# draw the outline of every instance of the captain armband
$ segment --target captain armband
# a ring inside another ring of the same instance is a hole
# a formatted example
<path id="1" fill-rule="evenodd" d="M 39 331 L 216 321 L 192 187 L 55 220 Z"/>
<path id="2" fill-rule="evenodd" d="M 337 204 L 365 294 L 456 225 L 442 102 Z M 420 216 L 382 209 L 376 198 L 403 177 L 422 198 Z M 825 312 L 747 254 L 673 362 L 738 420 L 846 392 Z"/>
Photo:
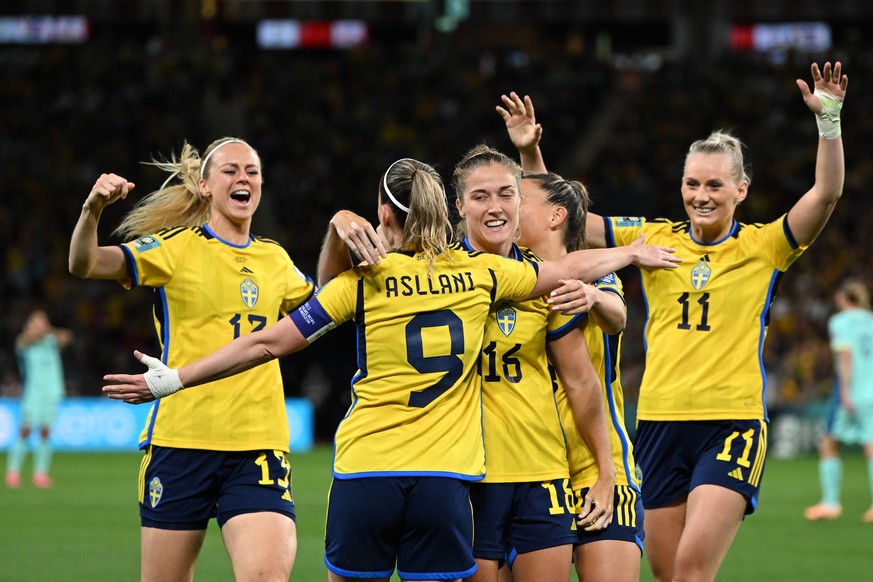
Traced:
<path id="1" fill-rule="evenodd" d="M 336 327 L 336 323 L 332 320 L 325 310 L 316 298 L 312 298 L 288 315 L 292 320 L 300 332 L 306 339 L 308 343 L 311 343 L 320 337 L 325 333 Z"/>

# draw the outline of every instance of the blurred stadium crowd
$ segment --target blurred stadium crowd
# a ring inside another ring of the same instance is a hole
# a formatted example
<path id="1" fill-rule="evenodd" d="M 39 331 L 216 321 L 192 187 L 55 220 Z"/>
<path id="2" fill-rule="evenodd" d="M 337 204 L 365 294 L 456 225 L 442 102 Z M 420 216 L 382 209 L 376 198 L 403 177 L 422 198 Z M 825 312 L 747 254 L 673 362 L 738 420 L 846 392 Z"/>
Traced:
<path id="1" fill-rule="evenodd" d="M 93 29 L 91 39 L 83 45 L 0 46 L 0 250 L 0 348 L 0 392 L 15 396 L 18 382 L 12 343 L 31 305 L 44 304 L 56 324 L 73 329 L 75 341 L 66 358 L 69 395 L 98 395 L 105 372 L 138 370 L 131 351 L 159 352 L 150 317 L 151 291 L 124 292 L 113 282 L 80 281 L 67 273 L 68 240 L 87 192 L 101 172 L 115 172 L 138 183 L 131 198 L 108 209 L 102 220 L 101 242 L 112 242 L 111 230 L 137 199 L 159 186 L 164 177 L 142 162 L 179 152 L 185 139 L 202 150 L 215 138 L 230 135 L 246 138 L 262 155 L 265 180 L 264 197 L 252 231 L 280 242 L 303 271 L 313 276 L 326 223 L 337 209 L 348 208 L 375 218 L 374 195 L 383 169 L 396 158 L 411 156 L 434 163 L 448 182 L 455 161 L 469 148 L 483 141 L 509 152 L 510 145 L 495 109 L 501 94 L 513 90 L 531 95 L 544 128 L 543 149 L 549 169 L 588 184 L 598 213 L 684 218 L 678 187 L 688 144 L 717 128 L 731 128 L 748 145 L 754 172 L 751 194 L 737 214 L 743 223 L 775 220 L 812 184 L 817 129 L 793 81 L 809 77 L 809 62 L 841 59 L 851 84 L 842 119 L 848 170 L 843 198 L 821 238 L 783 278 L 773 309 L 764 362 L 770 373 L 768 400 L 774 409 L 801 406 L 826 394 L 832 382 L 825 323 L 831 311 L 831 289 L 848 274 L 872 284 L 873 210 L 866 188 L 873 180 L 873 160 L 862 145 L 873 132 L 873 102 L 866 93 L 873 69 L 873 50 L 856 41 L 826 55 L 786 54 L 779 60 L 729 54 L 714 64 L 658 58 L 637 62 L 599 58 L 591 37 L 569 29 L 460 30 L 453 36 L 385 33 L 366 46 L 348 50 L 264 51 L 256 48 L 251 28 L 185 30 L 162 34 L 134 26 L 127 29 Z M 329 437 L 348 403 L 348 382 L 354 372 L 354 334 L 350 328 L 321 339 L 307 351 L 282 361 L 288 394 L 309 396 L 316 406 L 317 433 Z M 641 333 L 644 315 L 636 273 L 622 272 L 629 304 L 629 328 L 625 336 L 622 375 L 631 402 L 642 371 Z"/>

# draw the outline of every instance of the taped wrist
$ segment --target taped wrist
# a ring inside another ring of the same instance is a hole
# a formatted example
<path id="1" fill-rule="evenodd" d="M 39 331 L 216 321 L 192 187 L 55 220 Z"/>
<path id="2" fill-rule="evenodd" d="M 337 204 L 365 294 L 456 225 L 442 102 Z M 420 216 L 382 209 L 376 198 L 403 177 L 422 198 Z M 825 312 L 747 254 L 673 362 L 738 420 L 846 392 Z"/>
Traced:
<path id="1" fill-rule="evenodd" d="M 162 368 L 150 368 L 144 375 L 145 381 L 152 395 L 157 399 L 176 393 L 184 388 L 180 379 L 178 370 L 163 366 Z"/>
<path id="2" fill-rule="evenodd" d="M 840 112 L 842 106 L 842 102 L 828 93 L 817 88 L 814 93 L 819 99 L 822 106 L 822 111 L 816 114 L 816 121 L 820 136 L 825 139 L 834 139 L 841 136 Z"/>

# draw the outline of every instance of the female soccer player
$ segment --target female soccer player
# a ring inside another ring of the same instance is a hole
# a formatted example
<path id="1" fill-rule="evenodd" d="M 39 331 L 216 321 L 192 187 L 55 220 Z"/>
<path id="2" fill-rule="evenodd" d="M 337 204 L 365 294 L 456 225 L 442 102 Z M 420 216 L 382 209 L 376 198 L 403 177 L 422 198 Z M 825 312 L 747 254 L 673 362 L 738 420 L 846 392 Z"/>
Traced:
<path id="1" fill-rule="evenodd" d="M 867 459 L 871 504 L 861 518 L 864 523 L 873 523 L 873 314 L 871 310 L 869 289 L 858 279 L 847 279 L 837 289 L 833 298 L 838 311 L 829 318 L 828 327 L 836 374 L 835 387 L 830 400 L 824 433 L 819 446 L 819 473 L 822 492 L 821 502 L 805 509 L 805 518 L 813 521 L 837 519 L 843 513 L 840 499 L 842 475 L 842 464 L 839 455 L 839 443 L 861 444 Z"/>
<path id="2" fill-rule="evenodd" d="M 186 143 L 178 160 L 156 164 L 171 175 L 161 188 L 139 202 L 118 227 L 118 233 L 139 238 L 119 246 L 97 246 L 97 224 L 103 208 L 132 192 L 134 184 L 115 174 L 102 174 L 87 197 L 71 240 L 70 272 L 81 277 L 120 280 L 125 287 L 151 287 L 155 295 L 154 323 L 162 348 L 161 360 L 171 366 L 198 359 L 236 338 L 269 325 L 313 295 L 314 283 L 299 272 L 285 251 L 273 240 L 252 236 L 249 227 L 262 197 L 262 171 L 258 153 L 243 140 L 224 138 L 210 144 L 202 160 L 195 149 Z M 153 406 L 139 443 L 145 451 L 138 483 L 141 520 L 142 579 L 146 581 L 191 580 L 210 517 L 216 517 L 237 579 L 288 580 L 296 553 L 295 511 L 290 486 L 290 467 L 287 460 L 289 437 L 282 381 L 277 361 L 233 379 L 215 381 L 209 391 L 189 391 Z"/>
<path id="3" fill-rule="evenodd" d="M 208 357 L 175 371 L 156 360 L 137 354 L 151 369 L 144 375 L 108 375 L 107 395 L 130 402 L 145 401 L 246 370 L 301 348 L 335 326 L 352 318 L 357 325 L 360 369 L 353 380 L 353 402 L 336 435 L 333 483 L 329 499 L 325 559 L 332 580 L 366 577 L 388 580 L 396 567 L 402 579 L 455 579 L 470 575 L 477 568 L 471 552 L 473 530 L 468 483 L 484 477 L 480 383 L 475 369 L 491 303 L 535 297 L 557 286 L 559 274 L 570 272 L 575 276 L 603 269 L 634 256 L 651 266 L 673 266 L 673 260 L 664 249 L 641 245 L 614 255 L 588 255 L 595 267 L 582 263 L 580 254 L 539 266 L 448 246 L 448 210 L 441 180 L 431 166 L 404 158 L 388 168 L 379 186 L 380 241 L 370 228 L 363 242 L 371 251 L 381 245 L 393 251 L 383 258 L 376 253 L 372 266 L 343 271 L 294 313 L 265 330 L 241 337 Z M 602 265 L 592 258 L 603 257 Z"/>
<path id="4" fill-rule="evenodd" d="M 745 515 L 754 512 L 765 460 L 767 420 L 763 394 L 766 383 L 761 356 L 772 298 L 781 275 L 820 234 L 843 190 L 844 160 L 839 114 L 848 84 L 839 62 L 811 65 L 814 93 L 804 80 L 796 80 L 805 103 L 815 115 L 819 131 L 815 183 L 784 216 L 768 224 L 740 224 L 734 218 L 736 207 L 748 194 L 750 179 L 746 172 L 740 141 L 722 130 L 692 144 L 686 157 L 681 192 L 689 220 L 678 222 L 630 217 L 602 217 L 589 213 L 586 232 L 593 247 L 622 245 L 644 233 L 648 241 L 675 246 L 685 260 L 678 270 L 641 272 L 648 313 L 645 341 L 647 350 L 638 411 L 637 460 L 643 474 L 642 491 L 645 516 L 646 551 L 656 580 L 713 580 Z M 542 166 L 538 147 L 522 152 L 524 169 L 536 170 Z"/>
<path id="5" fill-rule="evenodd" d="M 770 306 L 780 276 L 820 234 L 842 192 L 845 164 L 838 116 L 848 83 L 839 63 L 811 67 L 815 93 L 801 79 L 797 82 L 807 106 L 816 114 L 820 134 L 814 186 L 780 219 L 765 225 L 742 225 L 734 219 L 736 206 L 746 198 L 750 184 L 738 139 L 719 131 L 689 147 L 681 189 L 689 221 L 679 222 L 589 215 L 588 227 L 593 246 L 619 244 L 644 232 L 650 240 L 677 245 L 687 260 L 673 272 L 641 274 L 648 308 L 646 368 L 640 389 L 637 459 L 642 469 L 648 558 L 656 579 L 713 580 L 743 519 L 756 508 L 765 455 L 767 420 L 763 394 L 766 383 L 761 357 Z"/>
<path id="6" fill-rule="evenodd" d="M 583 396 L 569 399 L 573 407 L 572 418 L 604 469 L 582 512 L 582 527 L 592 530 L 604 528 L 612 518 L 613 487 L 615 482 L 600 386 L 581 333 L 558 334 L 559 328 L 567 322 L 541 297 L 522 302 L 495 303 L 487 324 L 481 366 L 487 471 L 484 481 L 471 487 L 475 531 L 474 552 L 479 568 L 470 581 L 497 581 L 499 567 L 507 562 L 516 581 L 569 580 L 573 545 L 577 538 L 574 494 L 570 484 L 564 436 L 554 394 L 546 340 L 549 332 L 561 337 L 548 343 L 548 349 L 562 384 L 568 387 L 568 395 L 581 392 Z M 523 262 L 537 259 L 514 244 L 519 226 L 521 168 L 512 159 L 486 146 L 479 146 L 468 152 L 455 168 L 453 179 L 461 222 L 458 229 L 463 245 L 472 250 L 483 251 Z"/>
<path id="7" fill-rule="evenodd" d="M 496 580 L 498 566 L 507 556 L 511 562 L 520 554 L 517 570 L 520 579 L 558 579 L 569 576 L 571 544 L 575 537 L 573 492 L 569 485 L 564 444 L 555 404 L 544 341 L 551 307 L 540 298 L 531 301 L 495 304 L 488 319 L 481 366 L 485 407 L 485 440 L 488 463 L 485 481 L 494 482 L 491 486 L 475 484 L 472 489 L 475 516 L 477 569 L 473 579 Z M 487 147 L 474 149 L 456 169 L 455 184 L 464 207 L 476 214 L 474 231 L 461 245 L 471 251 L 485 250 L 523 262 L 531 260 L 512 244 L 518 222 L 520 167 L 505 156 Z M 570 347 L 559 373 L 567 378 L 567 393 L 572 395 L 581 425 L 592 440 L 596 440 L 596 416 L 600 414 L 600 450 L 608 463 L 608 441 L 599 400 L 599 384 L 585 352 L 580 359 L 584 344 L 580 337 L 556 342 Z M 599 498 L 603 503 L 586 503 L 584 527 L 601 529 L 611 516 L 612 481 L 600 488 L 608 492 Z M 363 233 L 361 217 L 340 213 L 332 221 L 334 231 L 359 255 L 366 252 L 364 243 L 346 241 L 354 232 Z M 344 255 L 323 252 L 319 270 L 320 281 L 334 273 L 325 267 L 325 253 L 341 259 L 330 267 L 340 267 Z M 487 214 L 502 224 L 491 226 L 489 234 L 480 226 Z M 617 267 L 627 264 L 627 257 L 611 263 Z M 325 248 L 335 244 L 329 235 Z M 489 495 L 478 492 L 487 486 Z M 506 515 L 493 515 L 494 510 Z"/>
<path id="8" fill-rule="evenodd" d="M 70 344 L 72 337 L 70 330 L 53 327 L 44 309 L 37 308 L 29 314 L 23 329 L 15 340 L 15 350 L 18 357 L 22 381 L 21 424 L 18 436 L 8 450 L 6 480 L 8 486 L 14 488 L 20 486 L 20 472 L 27 453 L 29 438 L 33 429 L 39 429 L 39 440 L 33 451 L 33 470 L 32 481 L 35 486 L 42 488 L 51 487 L 52 481 L 49 475 L 52 455 L 51 431 L 56 419 L 59 406 L 64 394 L 64 377 L 61 350 Z"/>
<path id="9" fill-rule="evenodd" d="M 574 316 L 560 327 L 560 333 L 582 333 L 599 380 L 608 427 L 615 478 L 613 518 L 604 530 L 579 529 L 574 544 L 574 563 L 579 580 L 596 581 L 635 582 L 639 580 L 643 533 L 643 511 L 632 446 L 624 424 L 624 402 L 619 373 L 620 335 L 626 323 L 626 311 L 620 279 L 613 272 L 584 287 L 585 293 L 579 305 L 563 305 L 588 314 Z M 525 174 L 521 182 L 520 235 L 518 244 L 528 247 L 545 261 L 585 247 L 585 222 L 589 199 L 584 186 L 551 173 Z M 601 475 L 595 458 L 575 426 L 572 412 L 563 389 L 558 389 L 556 396 L 566 436 L 571 483 L 580 507 Z"/>

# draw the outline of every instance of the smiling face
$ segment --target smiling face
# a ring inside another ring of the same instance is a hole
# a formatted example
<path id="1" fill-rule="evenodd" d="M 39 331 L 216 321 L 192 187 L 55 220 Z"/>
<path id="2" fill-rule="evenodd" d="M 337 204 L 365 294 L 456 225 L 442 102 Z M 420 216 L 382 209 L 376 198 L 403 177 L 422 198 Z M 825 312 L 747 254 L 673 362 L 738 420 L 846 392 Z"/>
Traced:
<path id="1" fill-rule="evenodd" d="M 716 153 L 692 153 L 687 157 L 681 191 L 686 212 L 690 218 L 693 238 L 698 241 L 708 243 L 720 240 L 729 234 L 733 223 L 736 207 L 748 194 L 748 184 L 744 181 L 738 182 L 731 176 L 731 158 L 728 154 Z"/>
<path id="2" fill-rule="evenodd" d="M 510 170 L 499 164 L 492 164 L 478 167 L 471 171 L 465 179 L 463 192 L 456 202 L 461 217 L 465 220 L 468 240 L 475 249 L 505 256 L 510 252 L 511 245 L 518 231 L 520 196 L 517 179 Z"/>
<path id="3" fill-rule="evenodd" d="M 548 241 L 554 230 L 553 223 L 556 207 L 546 201 L 546 194 L 537 181 L 528 179 L 521 179 L 521 190 L 522 196 L 520 208 L 520 234 L 518 242 L 521 246 L 528 247 L 536 252 L 543 247 L 544 243 Z"/>
<path id="4" fill-rule="evenodd" d="M 242 143 L 228 143 L 215 150 L 209 158 L 205 176 L 200 182 L 200 189 L 203 196 L 209 200 L 211 212 L 209 222 L 210 227 L 220 236 L 232 239 L 234 234 L 242 234 L 248 236 L 252 218 L 260 202 L 262 186 L 261 164 L 258 155 L 249 145 Z"/>

